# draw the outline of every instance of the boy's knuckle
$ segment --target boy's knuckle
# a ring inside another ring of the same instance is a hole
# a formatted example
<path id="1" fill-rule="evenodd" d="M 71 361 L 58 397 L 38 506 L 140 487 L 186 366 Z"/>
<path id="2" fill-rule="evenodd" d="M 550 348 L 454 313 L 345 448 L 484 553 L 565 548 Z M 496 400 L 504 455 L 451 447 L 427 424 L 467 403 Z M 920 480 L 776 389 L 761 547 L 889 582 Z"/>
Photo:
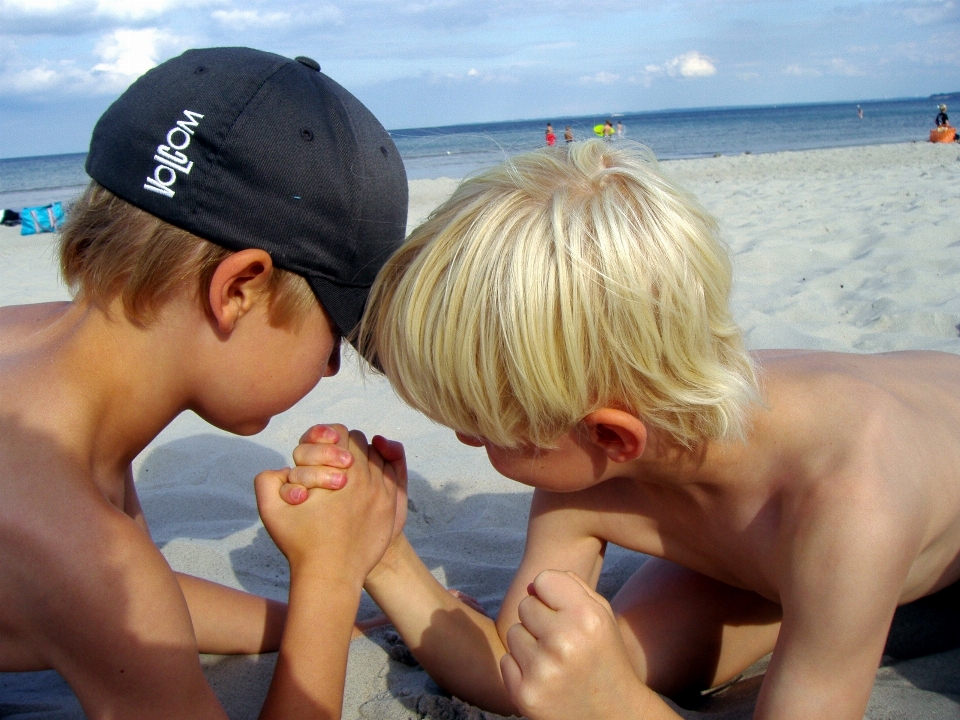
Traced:
<path id="1" fill-rule="evenodd" d="M 603 610 L 600 606 L 583 611 L 580 620 L 580 625 L 585 633 L 589 635 L 593 635 L 598 633 L 603 629 L 604 623 L 604 619 L 602 615 Z"/>
<path id="2" fill-rule="evenodd" d="M 517 703 L 526 711 L 537 709 L 542 705 L 542 693 L 536 683 L 526 680 L 521 682 L 517 692 Z"/>
<path id="3" fill-rule="evenodd" d="M 577 653 L 579 645 L 571 635 L 563 634 L 556 638 L 553 648 L 553 654 L 562 662 L 567 662 Z"/>

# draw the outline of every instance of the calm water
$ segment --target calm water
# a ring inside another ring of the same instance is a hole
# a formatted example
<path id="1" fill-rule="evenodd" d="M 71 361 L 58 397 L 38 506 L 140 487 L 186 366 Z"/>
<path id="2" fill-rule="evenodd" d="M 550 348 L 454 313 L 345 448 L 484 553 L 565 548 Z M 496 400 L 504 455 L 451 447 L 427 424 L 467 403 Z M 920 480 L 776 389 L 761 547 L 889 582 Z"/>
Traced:
<path id="1" fill-rule="evenodd" d="M 921 99 L 859 102 L 865 114 L 862 120 L 857 115 L 857 103 L 843 103 L 663 111 L 610 116 L 558 117 L 534 120 L 390 131 L 403 158 L 409 178 L 460 177 L 481 167 L 488 166 L 514 154 L 543 146 L 545 123 L 551 122 L 562 145 L 564 127 L 570 125 L 577 140 L 593 136 L 593 126 L 607 119 L 624 124 L 626 137 L 649 145 L 660 159 L 667 159 L 781 151 L 927 140 L 939 100 Z M 85 153 L 0 160 L 0 208 L 19 209 L 27 205 L 70 200 L 78 194 L 88 180 L 83 168 Z"/>

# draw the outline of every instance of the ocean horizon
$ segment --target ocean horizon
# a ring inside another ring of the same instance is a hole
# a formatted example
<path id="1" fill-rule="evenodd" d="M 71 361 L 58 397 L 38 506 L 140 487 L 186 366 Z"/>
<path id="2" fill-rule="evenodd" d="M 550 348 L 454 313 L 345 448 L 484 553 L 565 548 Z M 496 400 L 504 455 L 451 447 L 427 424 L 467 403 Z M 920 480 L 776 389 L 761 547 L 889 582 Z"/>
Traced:
<path id="1" fill-rule="evenodd" d="M 564 142 L 564 129 L 569 126 L 576 141 L 594 136 L 594 126 L 607 120 L 624 125 L 624 134 L 611 140 L 627 139 L 648 145 L 661 160 L 869 145 L 927 140 L 938 103 L 960 100 L 960 92 L 919 98 L 681 109 L 568 116 L 419 128 L 395 129 L 389 131 L 403 159 L 409 180 L 443 177 L 458 178 L 522 152 L 544 146 L 545 123 L 551 122 L 560 144 Z M 0 208 L 14 209 L 57 201 L 70 203 L 89 181 L 83 167 L 86 152 L 0 159 Z"/>

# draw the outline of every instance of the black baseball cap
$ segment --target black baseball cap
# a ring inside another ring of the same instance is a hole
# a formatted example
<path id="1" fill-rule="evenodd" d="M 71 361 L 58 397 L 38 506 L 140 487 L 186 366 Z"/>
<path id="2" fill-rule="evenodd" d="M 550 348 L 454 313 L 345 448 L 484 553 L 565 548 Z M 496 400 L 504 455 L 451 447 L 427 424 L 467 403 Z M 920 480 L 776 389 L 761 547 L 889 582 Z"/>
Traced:
<path id="1" fill-rule="evenodd" d="M 129 87 L 106 111 L 94 128 L 85 171 L 102 186 L 133 205 L 169 223 L 233 251 L 256 247 L 268 252 L 276 266 L 303 276 L 340 330 L 346 336 L 359 323 L 370 287 L 380 267 L 404 239 L 408 199 L 407 182 L 402 160 L 388 133 L 364 105 L 321 71 L 316 61 L 303 57 L 292 59 L 254 49 L 235 47 L 190 50 L 150 70 Z"/>

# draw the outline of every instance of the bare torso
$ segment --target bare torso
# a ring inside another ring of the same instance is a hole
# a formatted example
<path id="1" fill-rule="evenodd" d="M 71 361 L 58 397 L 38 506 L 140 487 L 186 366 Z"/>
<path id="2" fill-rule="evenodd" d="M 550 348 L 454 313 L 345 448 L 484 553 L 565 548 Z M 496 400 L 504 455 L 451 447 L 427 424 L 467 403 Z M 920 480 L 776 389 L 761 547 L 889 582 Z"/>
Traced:
<path id="1" fill-rule="evenodd" d="M 642 479 L 613 479 L 565 499 L 590 510 L 588 524 L 600 539 L 673 561 L 731 585 L 755 591 L 774 602 L 780 602 L 781 557 L 800 526 L 816 523 L 841 523 L 865 539 L 884 532 L 909 556 L 909 567 L 898 599 L 901 604 L 931 593 L 960 579 L 960 357 L 944 353 L 912 352 L 872 355 L 767 352 L 758 355 L 767 407 L 758 409 L 747 445 L 710 446 L 704 455 L 683 462 L 678 482 L 646 482 Z M 868 514 L 861 501 L 865 494 L 876 500 Z"/>
<path id="2" fill-rule="evenodd" d="M 71 307 L 67 302 L 0 308 L 0 484 L 0 670 L 34 670 L 58 665 L 58 637 L 62 637 L 60 624 L 78 614 L 92 631 L 118 609 L 100 585 L 102 603 L 83 609 L 83 596 L 141 553 L 160 569 L 163 562 L 150 541 L 127 464 L 98 463 L 89 451 L 91 426 L 85 419 L 71 378 L 56 373 L 58 350 L 69 344 L 74 326 L 67 317 Z"/>

